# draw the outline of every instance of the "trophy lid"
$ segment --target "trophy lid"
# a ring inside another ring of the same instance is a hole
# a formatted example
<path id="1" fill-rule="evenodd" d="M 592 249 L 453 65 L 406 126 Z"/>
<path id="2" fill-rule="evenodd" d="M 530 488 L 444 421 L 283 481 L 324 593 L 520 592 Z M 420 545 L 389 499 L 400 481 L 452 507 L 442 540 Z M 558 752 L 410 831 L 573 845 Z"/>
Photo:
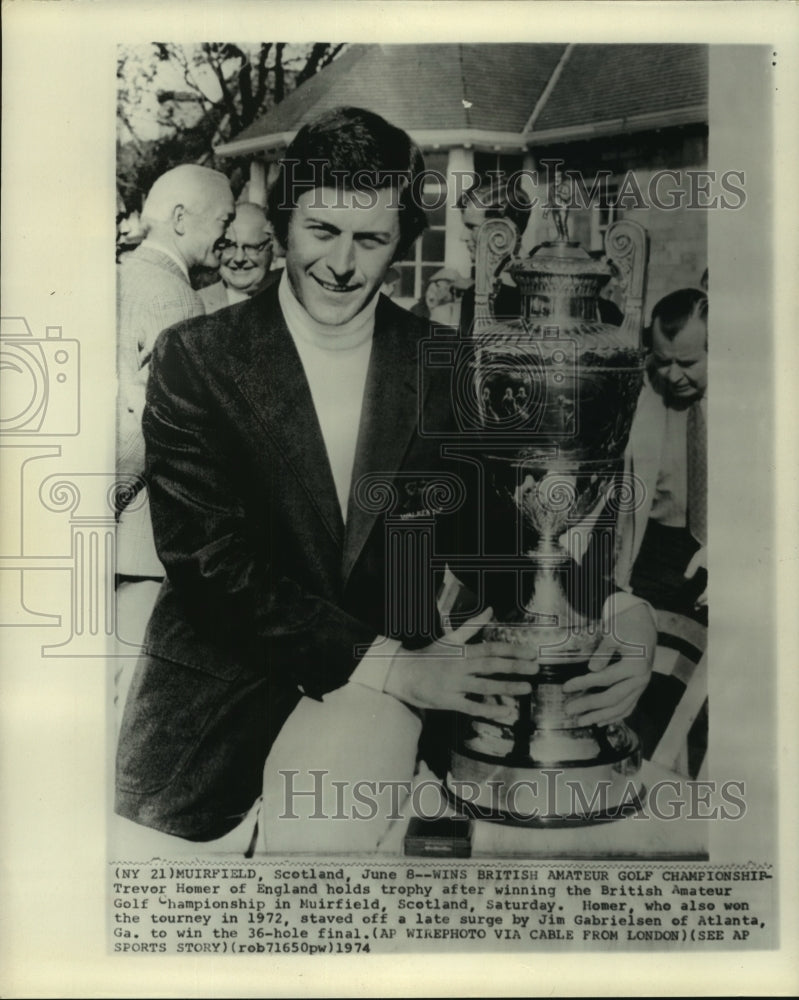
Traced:
<path id="1" fill-rule="evenodd" d="M 573 281 L 581 286 L 583 295 L 597 295 L 602 286 L 610 280 L 611 274 L 610 268 L 602 261 L 592 258 L 579 242 L 569 240 L 568 217 L 571 201 L 569 184 L 558 171 L 552 187 L 550 203 L 545 210 L 545 216 L 551 216 L 557 235 L 554 241 L 546 242 L 535 248 L 526 259 L 518 260 L 510 267 L 510 274 L 525 296 L 543 292 L 552 287 L 552 282 Z"/>
<path id="2" fill-rule="evenodd" d="M 597 302 L 601 290 L 612 278 L 611 268 L 602 260 L 593 258 L 579 243 L 562 239 L 552 242 L 546 242 L 534 249 L 526 259 L 517 260 L 508 270 L 519 289 L 523 300 L 522 312 L 528 319 L 534 316 L 559 314 L 589 321 L 598 319 Z"/>
<path id="3" fill-rule="evenodd" d="M 531 280 L 538 276 L 545 279 L 551 276 L 571 276 L 575 278 L 595 279 L 597 290 L 611 278 L 611 270 L 604 261 L 593 258 L 579 243 L 565 240 L 544 243 L 533 249 L 527 258 L 517 260 L 509 269 L 510 276 L 523 288 L 529 287 Z"/>

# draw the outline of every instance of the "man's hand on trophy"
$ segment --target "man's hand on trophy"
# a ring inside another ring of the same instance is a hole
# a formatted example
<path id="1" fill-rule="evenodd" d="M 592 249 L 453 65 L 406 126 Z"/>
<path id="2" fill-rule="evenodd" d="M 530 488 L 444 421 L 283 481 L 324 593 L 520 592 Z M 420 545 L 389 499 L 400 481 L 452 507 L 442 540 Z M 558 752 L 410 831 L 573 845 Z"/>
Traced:
<path id="1" fill-rule="evenodd" d="M 657 640 L 657 633 L 651 609 L 644 601 L 638 601 L 620 608 L 612 607 L 605 625 L 603 637 L 588 664 L 588 673 L 568 680 L 563 686 L 564 693 L 571 696 L 566 702 L 565 711 L 583 725 L 604 725 L 619 721 L 629 715 L 649 682 Z"/>
<path id="2" fill-rule="evenodd" d="M 702 546 L 692 557 L 685 571 L 684 576 L 687 579 L 693 579 L 700 570 L 707 569 L 707 552 L 706 547 Z M 699 608 L 707 605 L 707 588 L 697 597 L 694 607 Z"/>
<path id="3" fill-rule="evenodd" d="M 490 641 L 468 644 L 492 618 L 494 612 L 490 608 L 469 620 L 446 637 L 446 641 L 438 641 L 419 650 L 402 649 L 394 656 L 386 678 L 384 691 L 406 703 L 421 708 L 455 711 L 512 725 L 516 718 L 514 705 L 489 699 L 530 694 L 533 685 L 523 680 L 498 679 L 492 675 L 534 675 L 538 670 L 535 649 L 504 641 Z"/>

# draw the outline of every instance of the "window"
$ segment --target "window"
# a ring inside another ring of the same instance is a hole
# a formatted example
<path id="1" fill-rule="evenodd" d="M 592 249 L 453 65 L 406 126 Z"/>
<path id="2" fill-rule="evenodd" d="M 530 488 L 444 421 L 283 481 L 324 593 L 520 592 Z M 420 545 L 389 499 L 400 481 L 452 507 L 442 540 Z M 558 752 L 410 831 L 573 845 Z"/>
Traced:
<path id="1" fill-rule="evenodd" d="M 496 179 L 501 175 L 508 179 L 523 168 L 524 161 L 522 154 L 502 154 L 495 152 L 486 152 L 476 151 L 474 155 L 474 169 L 483 181 Z"/>
<path id="2" fill-rule="evenodd" d="M 622 216 L 623 210 L 619 209 L 616 204 L 619 188 L 618 181 L 612 178 L 603 178 L 599 192 L 599 196 L 591 208 L 591 222 L 590 249 L 595 252 L 604 250 L 605 235 L 609 227 Z"/>
<path id="3" fill-rule="evenodd" d="M 423 197 L 426 205 L 437 206 L 427 209 L 428 228 L 410 249 L 404 261 L 398 262 L 396 266 L 400 272 L 400 283 L 397 297 L 413 303 L 421 299 L 427 284 L 432 275 L 444 267 L 446 206 L 444 200 L 446 192 L 442 183 L 434 176 L 425 178 Z M 434 171 L 443 176 L 447 176 L 448 152 L 425 153 L 425 166 L 427 171 Z"/>
<path id="4" fill-rule="evenodd" d="M 427 205 L 436 206 L 427 210 L 429 228 L 410 250 L 405 260 L 397 263 L 400 274 L 400 284 L 397 297 L 410 304 L 420 300 L 431 276 L 445 266 L 446 218 L 445 190 L 441 182 L 435 176 L 426 178 L 424 189 L 424 200 Z M 474 157 L 474 170 L 482 180 L 496 178 L 498 170 L 508 177 L 523 168 L 523 156 L 475 151 Z M 447 177 L 449 152 L 433 152 L 424 153 L 426 170 Z"/>

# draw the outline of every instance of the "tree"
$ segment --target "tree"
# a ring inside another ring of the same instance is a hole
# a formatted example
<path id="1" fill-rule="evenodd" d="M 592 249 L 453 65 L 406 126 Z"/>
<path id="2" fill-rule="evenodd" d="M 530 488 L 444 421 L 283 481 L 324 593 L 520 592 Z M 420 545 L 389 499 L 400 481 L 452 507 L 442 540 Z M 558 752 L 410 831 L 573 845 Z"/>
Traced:
<path id="1" fill-rule="evenodd" d="M 129 210 L 140 208 L 142 198 L 157 176 L 178 163 L 195 162 L 217 167 L 213 147 L 236 135 L 286 97 L 291 91 L 330 63 L 341 52 L 344 44 L 324 43 L 300 45 L 277 42 L 246 43 L 208 42 L 192 45 L 158 42 L 142 46 L 120 46 L 117 65 L 117 187 Z M 242 164 L 225 159 L 223 166 L 232 179 L 243 177 Z"/>

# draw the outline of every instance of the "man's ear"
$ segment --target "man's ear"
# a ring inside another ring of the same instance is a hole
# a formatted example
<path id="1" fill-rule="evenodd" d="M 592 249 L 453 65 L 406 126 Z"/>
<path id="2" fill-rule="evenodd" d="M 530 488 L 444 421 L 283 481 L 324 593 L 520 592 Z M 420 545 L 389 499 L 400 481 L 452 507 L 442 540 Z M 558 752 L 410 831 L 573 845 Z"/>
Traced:
<path id="1" fill-rule="evenodd" d="M 389 267 L 406 261 L 406 256 L 418 237 L 409 244 L 401 236 L 390 262 Z"/>
<path id="2" fill-rule="evenodd" d="M 182 204 L 178 204 L 172 209 L 171 219 L 174 231 L 181 236 L 185 234 L 186 214 L 185 208 Z"/>

